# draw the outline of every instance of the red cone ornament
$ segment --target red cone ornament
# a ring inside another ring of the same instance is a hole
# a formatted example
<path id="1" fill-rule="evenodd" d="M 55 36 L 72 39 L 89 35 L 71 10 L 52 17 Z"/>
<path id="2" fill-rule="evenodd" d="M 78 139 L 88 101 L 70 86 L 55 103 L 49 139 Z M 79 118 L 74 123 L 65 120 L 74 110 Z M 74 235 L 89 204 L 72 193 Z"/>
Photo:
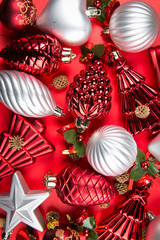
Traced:
<path id="1" fill-rule="evenodd" d="M 32 124 L 28 122 L 20 116 L 16 115 L 14 115 L 11 121 L 10 128 L 8 133 L 1 133 L 0 136 L 0 179 L 9 175 L 13 174 L 13 172 L 19 168 L 26 166 L 30 164 L 34 164 L 35 158 L 54 151 L 54 149 L 44 138 L 41 134 L 44 130 L 44 126 L 37 120 L 35 120 Z"/>
<path id="2" fill-rule="evenodd" d="M 122 113 L 127 116 L 127 129 L 134 135 L 135 135 L 143 131 L 148 129 L 152 134 L 156 133 L 160 131 L 160 94 L 155 90 L 151 87 L 145 83 L 145 77 L 134 71 L 131 67 L 127 65 L 126 60 L 119 56 L 117 52 L 113 51 L 111 54 L 116 70 L 118 80 L 119 88 L 119 93 L 121 94 L 122 102 Z"/>
<path id="3" fill-rule="evenodd" d="M 74 82 L 70 84 L 69 91 L 68 89 L 67 96 L 67 103 L 68 109 L 73 115 L 75 117 L 82 119 L 83 122 L 88 121 L 99 118 L 102 118 L 106 116 L 106 115 L 109 111 L 111 107 L 111 93 L 112 89 L 111 87 L 109 77 L 108 79 L 107 74 L 103 67 L 103 64 L 101 60 L 95 60 L 94 62 L 88 65 L 86 70 L 82 70 L 79 74 L 74 77 Z"/>
<path id="4" fill-rule="evenodd" d="M 62 169 L 62 170 L 57 176 L 56 191 L 58 196 L 61 200 L 63 202 L 73 206 L 83 206 L 87 207 L 92 205 L 101 204 L 109 201 L 115 197 L 117 193 L 117 192 L 113 185 L 111 184 L 107 178 L 102 176 L 103 175 L 98 174 L 92 170 L 86 169 L 84 169 L 79 166 L 74 165 L 70 165 Z"/>
<path id="5" fill-rule="evenodd" d="M 32 0 L 3 0 L 0 6 L 0 20 L 5 26 L 6 27 L 13 31 L 20 31 L 25 30 L 32 26 L 36 20 L 36 15 L 37 11 L 35 6 Z"/>
<path id="6" fill-rule="evenodd" d="M 57 72 L 62 62 L 70 62 L 72 58 L 76 58 L 74 54 L 72 54 L 71 49 L 65 48 L 64 50 L 61 45 L 56 38 L 53 38 L 48 35 L 41 35 L 37 34 L 30 36 L 26 37 L 15 40 L 8 45 L 0 51 L 0 56 L 12 67 L 19 70 L 35 75 L 49 75 Z"/>
<path id="7" fill-rule="evenodd" d="M 141 231 L 146 219 L 145 216 L 145 212 L 146 198 L 148 197 L 148 193 L 143 190 L 137 190 L 136 193 L 132 194 L 129 199 L 124 202 L 123 204 L 118 207 L 118 213 L 117 213 L 103 222 L 102 223 L 101 225 L 96 228 L 96 230 L 98 234 L 98 240 L 113 240 L 111 239 L 120 240 L 140 240 L 141 238 Z"/>

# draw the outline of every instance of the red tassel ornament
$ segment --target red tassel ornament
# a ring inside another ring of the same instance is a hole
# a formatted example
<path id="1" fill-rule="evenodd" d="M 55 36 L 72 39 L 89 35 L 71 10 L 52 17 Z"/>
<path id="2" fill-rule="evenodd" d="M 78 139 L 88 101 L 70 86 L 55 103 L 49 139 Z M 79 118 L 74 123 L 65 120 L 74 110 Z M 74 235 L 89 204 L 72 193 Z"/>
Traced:
<path id="1" fill-rule="evenodd" d="M 67 48 L 63 49 L 61 45 L 56 38 L 53 38 L 48 35 L 43 35 L 38 34 L 26 37 L 15 40 L 1 50 L 0 55 L 10 66 L 16 69 L 35 75 L 49 75 L 57 72 L 62 62 L 69 63 L 71 59 L 75 58 L 75 54 L 72 54 L 71 49 Z"/>
<path id="2" fill-rule="evenodd" d="M 128 66 L 125 59 L 119 56 L 119 54 L 115 51 L 111 53 L 111 57 L 116 69 L 119 87 L 119 92 L 122 97 L 122 113 L 127 116 L 127 129 L 134 135 L 135 135 L 147 129 L 153 134 L 160 131 L 160 96 L 158 92 L 151 87 L 145 83 L 145 78 L 141 75 L 133 70 L 132 67 Z"/>
<path id="3" fill-rule="evenodd" d="M 66 203 L 72 206 L 82 206 L 87 207 L 93 205 L 97 205 L 105 203 L 109 201 L 115 197 L 118 194 L 116 190 L 106 177 L 104 177 L 101 175 L 92 170 L 86 169 L 84 169 L 79 166 L 73 165 L 69 165 L 61 170 L 61 172 L 55 177 L 54 178 L 52 174 L 52 177 L 47 179 L 56 180 L 56 191 L 58 196 L 64 204 L 65 203 Z M 45 176 L 45 180 L 43 181 L 45 185 L 49 184 Z"/>

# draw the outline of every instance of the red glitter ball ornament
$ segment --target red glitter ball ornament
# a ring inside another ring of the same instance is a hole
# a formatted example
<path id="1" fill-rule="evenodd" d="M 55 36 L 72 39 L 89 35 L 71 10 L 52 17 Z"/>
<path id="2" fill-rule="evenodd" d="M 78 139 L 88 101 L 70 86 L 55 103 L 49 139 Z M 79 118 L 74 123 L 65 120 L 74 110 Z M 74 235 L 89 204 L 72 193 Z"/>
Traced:
<path id="1" fill-rule="evenodd" d="M 36 34 L 31 36 L 26 37 L 15 40 L 1 50 L 0 55 L 10 66 L 14 68 L 31 74 L 40 75 L 49 75 L 54 73 L 57 72 L 60 66 L 64 61 L 69 63 L 70 62 L 72 58 L 76 58 L 74 54 L 72 54 L 71 49 L 66 48 L 63 50 L 61 45 L 56 38 L 52 38 L 52 37 L 48 35 L 43 34 L 45 35 Z M 64 57 L 66 53 L 67 57 Z"/>
<path id="2" fill-rule="evenodd" d="M 89 121 L 94 119 L 101 118 L 105 117 L 107 113 L 108 113 L 111 107 L 111 94 L 112 90 L 109 79 L 106 72 L 103 67 L 103 64 L 101 60 L 95 60 L 93 63 L 88 65 L 86 70 L 82 70 L 79 74 L 74 77 L 74 82 L 70 84 L 69 89 L 67 93 L 67 102 L 68 110 L 72 113 L 74 117 L 77 117 L 82 119 L 82 121 L 88 120 Z"/>
<path id="3" fill-rule="evenodd" d="M 58 196 L 61 200 L 63 202 L 73 206 L 83 206 L 87 207 L 89 206 L 98 204 L 99 205 L 103 203 L 107 202 L 116 197 L 117 193 L 116 189 L 114 187 L 108 179 L 100 174 L 99 174 L 92 170 L 86 169 L 84 169 L 79 166 L 74 165 L 70 165 L 66 167 L 57 175 L 56 186 L 56 191 Z"/>
<path id="4" fill-rule="evenodd" d="M 35 23 L 36 19 L 36 15 L 37 11 L 35 5 L 34 5 L 32 0 L 3 0 L 0 6 L 0 20 L 5 26 L 11 30 L 16 31 L 20 31 L 25 30 L 32 26 Z"/>

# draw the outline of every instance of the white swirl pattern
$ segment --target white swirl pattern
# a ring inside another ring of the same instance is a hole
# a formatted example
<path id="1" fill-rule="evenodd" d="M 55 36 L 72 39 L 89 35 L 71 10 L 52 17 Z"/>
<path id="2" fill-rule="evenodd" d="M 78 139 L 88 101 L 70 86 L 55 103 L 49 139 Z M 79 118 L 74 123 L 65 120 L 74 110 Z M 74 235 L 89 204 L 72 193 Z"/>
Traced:
<path id="1" fill-rule="evenodd" d="M 112 125 L 108 126 L 105 126 L 100 128 L 94 132 L 87 143 L 86 152 L 87 157 L 90 164 L 95 170 L 103 175 L 108 176 L 116 176 L 122 174 L 128 170 L 133 164 L 136 159 L 137 151 L 137 146 L 135 141 L 131 134 L 126 130 L 124 128 Z"/>
<path id="2" fill-rule="evenodd" d="M 0 71 L 0 99 L 4 105 L 16 113 L 27 117 L 32 117 L 39 118 L 47 116 L 54 114 L 54 111 L 56 107 L 56 104 L 54 99 L 51 93 L 47 87 L 41 82 L 33 76 L 26 73 L 12 70 L 3 70 L 5 71 Z"/>

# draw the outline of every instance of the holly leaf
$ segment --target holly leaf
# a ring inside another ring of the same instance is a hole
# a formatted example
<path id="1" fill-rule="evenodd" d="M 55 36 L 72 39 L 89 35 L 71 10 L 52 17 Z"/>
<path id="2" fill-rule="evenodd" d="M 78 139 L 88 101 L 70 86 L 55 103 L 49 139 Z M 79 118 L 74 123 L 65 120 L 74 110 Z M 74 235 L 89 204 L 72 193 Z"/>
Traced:
<path id="1" fill-rule="evenodd" d="M 83 227 L 77 224 L 73 224 L 73 228 L 78 232 L 83 232 L 84 228 L 83 230 Z"/>
<path id="2" fill-rule="evenodd" d="M 106 17 L 105 12 L 105 7 L 102 7 L 101 10 L 101 15 L 96 17 L 96 18 L 99 22 L 104 23 Z"/>
<path id="3" fill-rule="evenodd" d="M 143 161 L 144 163 L 145 160 L 145 155 L 141 149 L 137 149 L 136 163 L 137 165 L 141 165 Z"/>
<path id="4" fill-rule="evenodd" d="M 64 137 L 68 144 L 69 143 L 74 144 L 76 142 L 77 132 L 72 129 L 65 131 L 63 134 Z"/>
<path id="5" fill-rule="evenodd" d="M 98 239 L 98 235 L 96 231 L 92 230 L 90 230 L 89 236 L 85 239 L 90 240 L 97 240 Z"/>
<path id="6" fill-rule="evenodd" d="M 94 7 L 95 5 L 94 4 L 95 0 L 87 0 L 87 7 Z"/>
<path id="7" fill-rule="evenodd" d="M 130 178 L 136 181 L 142 178 L 145 174 L 146 172 L 144 168 L 143 170 L 143 168 L 138 166 L 137 164 L 136 166 L 134 166 L 131 170 L 130 174 Z"/>
<path id="8" fill-rule="evenodd" d="M 75 141 L 74 144 L 75 151 L 76 151 L 79 156 L 80 157 L 84 157 L 85 153 L 85 149 L 84 142 L 79 142 Z"/>
<path id="9" fill-rule="evenodd" d="M 149 175 L 153 175 L 159 172 L 159 171 L 156 165 L 152 162 L 148 161 L 149 162 L 149 166 L 146 170 L 146 171 Z"/>
<path id="10" fill-rule="evenodd" d="M 100 56 L 104 55 L 105 49 L 104 44 L 98 44 L 94 45 L 91 49 L 91 50 L 95 55 L 97 57 L 102 57 Z"/>
<path id="11" fill-rule="evenodd" d="M 94 230 L 96 227 L 96 221 L 94 217 L 95 216 L 89 217 L 90 219 L 90 223 L 92 226 Z"/>
<path id="12" fill-rule="evenodd" d="M 82 46 L 80 47 L 81 51 L 81 55 L 85 57 L 86 57 L 87 53 L 90 53 L 91 52 L 90 49 L 85 46 Z"/>
<path id="13" fill-rule="evenodd" d="M 101 0 L 101 3 L 103 7 L 106 7 L 110 4 L 111 0 Z"/>

